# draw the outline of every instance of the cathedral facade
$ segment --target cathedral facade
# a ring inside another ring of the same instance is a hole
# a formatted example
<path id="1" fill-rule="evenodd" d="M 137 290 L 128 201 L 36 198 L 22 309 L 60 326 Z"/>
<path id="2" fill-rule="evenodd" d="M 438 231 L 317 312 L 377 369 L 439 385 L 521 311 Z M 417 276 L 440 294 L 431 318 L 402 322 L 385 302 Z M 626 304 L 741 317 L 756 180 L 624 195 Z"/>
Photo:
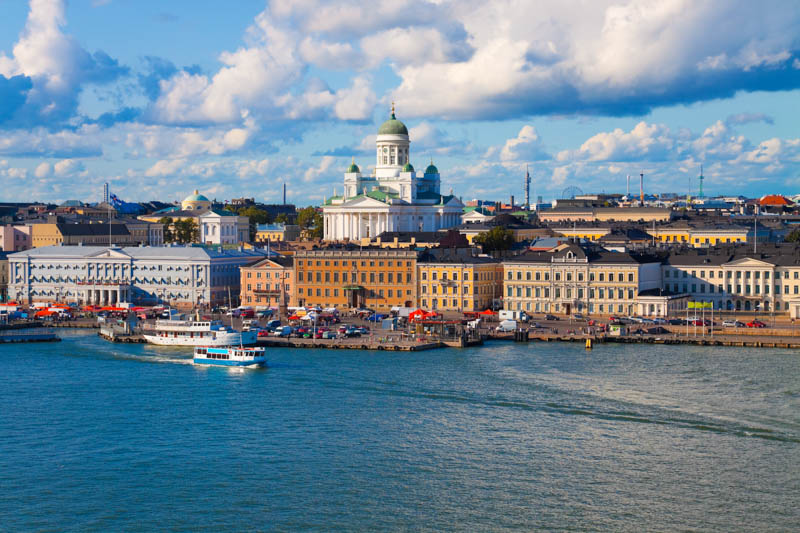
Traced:
<path id="1" fill-rule="evenodd" d="M 379 129 L 376 141 L 376 161 L 374 173 L 363 175 L 354 161 L 344 174 L 344 190 L 342 195 L 327 199 L 323 207 L 324 225 L 324 239 L 330 241 L 358 240 L 362 238 L 372 238 L 384 232 L 430 232 L 458 225 L 463 209 L 461 201 L 451 194 L 441 195 L 439 170 L 431 163 L 420 176 L 410 163 L 410 140 L 406 126 L 396 118 L 393 108 L 391 116 Z"/>

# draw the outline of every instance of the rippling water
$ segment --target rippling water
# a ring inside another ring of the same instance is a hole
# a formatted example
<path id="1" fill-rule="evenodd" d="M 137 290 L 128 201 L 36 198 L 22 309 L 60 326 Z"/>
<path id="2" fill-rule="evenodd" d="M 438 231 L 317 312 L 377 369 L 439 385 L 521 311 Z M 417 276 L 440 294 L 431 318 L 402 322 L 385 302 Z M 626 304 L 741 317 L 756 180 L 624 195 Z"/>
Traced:
<path id="1" fill-rule="evenodd" d="M 577 344 L 491 344 L 479 349 L 405 353 L 279 349 L 269 352 L 270 369 L 240 371 L 192 366 L 188 350 L 138 345 L 111 345 L 90 334 L 75 331 L 59 344 L 0 345 L 0 531 L 258 530 L 297 531 L 414 531 L 642 530 L 769 531 L 797 530 L 800 518 L 800 353 L 787 350 L 601 344 L 589 353 Z"/>

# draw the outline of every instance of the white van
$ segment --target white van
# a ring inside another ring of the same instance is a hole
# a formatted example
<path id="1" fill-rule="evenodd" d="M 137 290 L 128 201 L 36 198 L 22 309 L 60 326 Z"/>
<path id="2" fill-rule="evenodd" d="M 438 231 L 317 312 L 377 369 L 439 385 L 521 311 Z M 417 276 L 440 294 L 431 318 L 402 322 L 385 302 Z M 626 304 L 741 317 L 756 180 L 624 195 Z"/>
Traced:
<path id="1" fill-rule="evenodd" d="M 514 332 L 517 328 L 517 322 L 514 320 L 502 320 L 495 330 L 498 332 Z"/>

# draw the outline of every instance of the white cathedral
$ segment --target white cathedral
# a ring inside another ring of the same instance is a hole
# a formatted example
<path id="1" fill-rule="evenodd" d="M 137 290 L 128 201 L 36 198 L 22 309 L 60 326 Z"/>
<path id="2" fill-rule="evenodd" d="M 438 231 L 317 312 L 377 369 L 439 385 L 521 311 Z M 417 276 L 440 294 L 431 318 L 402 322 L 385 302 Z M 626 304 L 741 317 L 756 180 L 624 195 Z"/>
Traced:
<path id="1" fill-rule="evenodd" d="M 456 196 L 440 194 L 440 174 L 432 162 L 420 177 L 410 163 L 410 142 L 407 128 L 401 121 L 396 120 L 393 105 L 390 118 L 380 126 L 376 142 L 377 148 L 375 172 L 365 177 L 353 161 L 344 176 L 344 192 L 342 196 L 334 196 L 326 201 L 323 207 L 324 223 L 324 239 L 330 241 L 355 240 L 374 237 L 384 232 L 431 232 L 455 226 L 460 224 L 463 205 Z"/>

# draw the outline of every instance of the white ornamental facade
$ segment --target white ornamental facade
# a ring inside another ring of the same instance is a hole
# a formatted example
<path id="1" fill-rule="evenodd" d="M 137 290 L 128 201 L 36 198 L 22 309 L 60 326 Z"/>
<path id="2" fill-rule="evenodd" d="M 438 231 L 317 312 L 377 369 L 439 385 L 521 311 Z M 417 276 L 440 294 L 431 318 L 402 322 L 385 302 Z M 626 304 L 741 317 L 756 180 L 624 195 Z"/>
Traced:
<path id="1" fill-rule="evenodd" d="M 376 161 L 374 173 L 363 175 L 354 161 L 345 172 L 343 195 L 329 198 L 323 207 L 324 225 L 324 239 L 330 241 L 350 241 L 376 237 L 384 232 L 431 232 L 459 225 L 463 207 L 461 201 L 451 194 L 441 195 L 439 170 L 431 163 L 421 175 L 416 172 L 410 162 L 410 140 L 406 126 L 396 119 L 393 108 L 390 118 L 380 126 L 376 142 Z"/>

